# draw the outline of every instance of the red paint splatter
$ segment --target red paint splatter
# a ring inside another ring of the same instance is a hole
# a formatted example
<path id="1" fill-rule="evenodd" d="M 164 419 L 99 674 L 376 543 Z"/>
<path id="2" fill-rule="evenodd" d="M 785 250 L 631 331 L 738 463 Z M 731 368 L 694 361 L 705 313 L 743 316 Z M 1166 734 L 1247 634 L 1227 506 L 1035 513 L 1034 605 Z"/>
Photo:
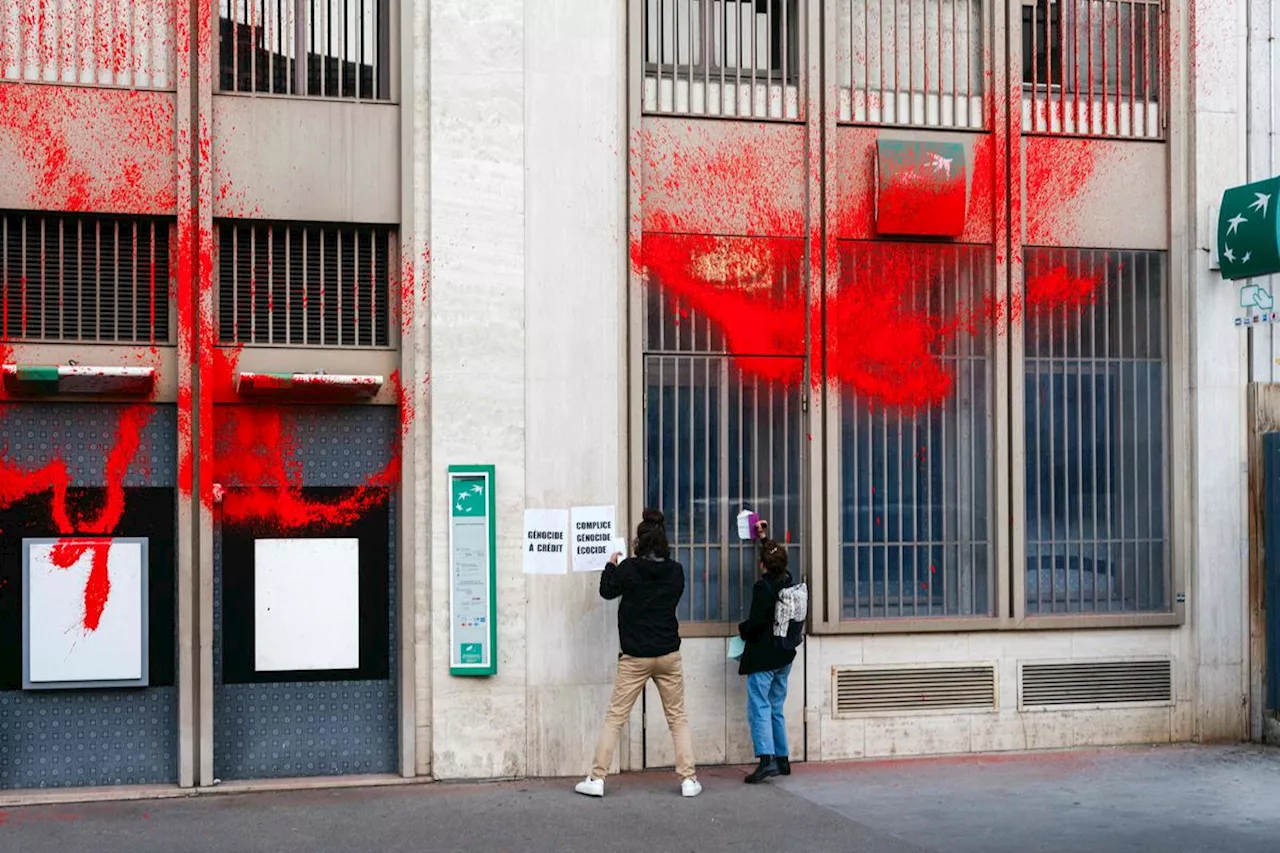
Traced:
<path id="1" fill-rule="evenodd" d="M 1099 278 L 1098 274 L 1088 275 L 1071 275 L 1063 265 L 1027 279 L 1025 299 L 1028 311 L 1043 309 L 1080 308 L 1092 304 L 1096 301 Z"/>
<path id="2" fill-rule="evenodd" d="M 896 157 L 887 159 L 880 164 L 876 219 L 876 226 L 879 233 L 897 235 L 958 236 L 963 232 L 966 216 L 966 170 L 963 162 L 952 158 L 943 158 L 934 151 L 903 151 Z"/>
<path id="3" fill-rule="evenodd" d="M 59 458 L 34 471 L 25 469 L 7 460 L 0 451 L 0 510 L 20 500 L 46 492 L 50 493 L 50 514 L 56 531 L 64 536 L 80 533 L 107 535 L 115 531 L 126 508 L 123 482 L 138 451 L 142 431 L 151 418 L 152 410 L 148 405 L 127 408 L 122 415 L 105 467 L 106 496 L 101 507 L 92 516 L 70 505 L 68 493 L 72 482 L 66 463 Z M 91 552 L 92 564 L 85 591 L 84 627 L 90 631 L 96 630 L 110 593 L 108 570 L 109 540 L 70 539 L 61 541 L 53 549 L 54 564 L 62 568 L 69 568 L 77 563 L 86 552 Z"/>
<path id="4" fill-rule="evenodd" d="M 111 587 L 108 568 L 111 543 L 107 540 L 62 539 L 51 549 L 51 558 L 55 566 L 64 569 L 69 569 L 76 565 L 87 552 L 91 555 L 91 567 L 84 591 L 84 607 L 83 626 L 90 632 L 97 630 L 109 596 Z"/>
<path id="5" fill-rule="evenodd" d="M 77 212 L 171 213 L 177 205 L 173 174 L 174 150 L 174 108 L 171 95 L 137 90 L 96 89 L 0 83 L 0 141 L 16 150 L 27 166 L 29 186 L 28 200 L 32 207 Z"/>
<path id="6" fill-rule="evenodd" d="M 1088 191 L 1092 183 L 1101 152 L 1106 144 L 1096 140 L 1064 137 L 1030 137 L 1026 141 L 1025 172 L 1026 194 L 1024 205 L 1026 213 L 1026 244 L 1065 245 L 1071 239 L 1073 203 Z M 1110 146 L 1111 156 L 1118 158 L 1125 156 L 1126 150 L 1122 147 Z"/>
<path id="7" fill-rule="evenodd" d="M 302 465 L 296 454 L 296 438 L 290 421 L 279 406 L 218 406 L 216 466 L 214 476 L 218 484 L 239 486 L 236 492 L 229 493 L 221 504 L 223 523 L 235 524 L 255 520 L 265 522 L 281 530 L 294 530 L 317 525 L 341 526 L 355 521 L 369 508 L 386 500 L 386 490 L 398 482 L 400 467 L 398 455 L 343 499 L 333 502 L 311 501 L 302 496 Z"/>

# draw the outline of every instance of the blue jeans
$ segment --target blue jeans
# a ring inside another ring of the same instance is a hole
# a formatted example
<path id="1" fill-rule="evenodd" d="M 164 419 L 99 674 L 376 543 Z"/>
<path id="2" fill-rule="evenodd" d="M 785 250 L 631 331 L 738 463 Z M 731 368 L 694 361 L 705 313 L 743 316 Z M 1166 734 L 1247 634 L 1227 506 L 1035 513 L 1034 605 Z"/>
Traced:
<path id="1" fill-rule="evenodd" d="M 788 679 L 792 664 L 777 669 L 747 675 L 747 714 L 756 756 L 789 756 L 784 706 L 787 693 Z"/>

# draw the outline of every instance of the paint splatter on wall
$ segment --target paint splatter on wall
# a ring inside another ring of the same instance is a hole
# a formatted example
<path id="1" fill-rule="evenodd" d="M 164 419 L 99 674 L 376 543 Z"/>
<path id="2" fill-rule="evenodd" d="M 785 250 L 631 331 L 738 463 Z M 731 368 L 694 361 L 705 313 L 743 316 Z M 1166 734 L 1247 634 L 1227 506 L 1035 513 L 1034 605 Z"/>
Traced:
<path id="1" fill-rule="evenodd" d="M 0 15 L 0 142 L 19 169 L 8 181 L 8 204 L 26 209 L 176 216 L 172 253 L 178 324 L 178 419 L 181 448 L 198 447 L 198 455 L 180 451 L 178 486 L 229 524 L 254 519 L 288 529 L 349 522 L 400 481 L 399 455 L 341 501 L 327 504 L 304 500 L 293 415 L 305 415 L 307 408 L 271 404 L 213 405 L 214 399 L 236 403 L 235 381 L 239 349 L 220 347 L 214 322 L 214 236 L 208 220 L 211 215 L 260 216 L 260 210 L 246 208 L 239 189 L 214 177 L 218 159 L 208 100 L 193 118 L 176 114 L 176 96 L 160 87 L 198 88 L 212 83 L 191 78 L 193 72 L 211 74 L 212 21 L 216 12 L 209 0 L 197 0 L 194 29 L 186 15 L 174 16 L 175 3 L 163 2 L 119 16 L 119 3 L 99 15 L 96 4 L 80 5 L 72 18 L 66 4 L 45 0 L 18 0 L 20 16 Z M 29 495 L 47 494 L 57 536 L 112 535 L 126 509 L 123 480 L 135 456 L 148 405 L 127 408 L 108 459 L 106 502 L 96 513 L 68 498 L 69 476 L 63 448 L 50 448 L 50 462 L 33 470 L 17 464 L 0 448 L 0 510 Z M 110 593 L 106 548 L 69 537 L 57 554 L 70 565 L 92 550 L 84 620 L 86 630 L 94 628 Z M 427 269 L 427 252 L 410 253 L 407 240 L 400 286 L 403 297 L 398 314 L 407 330 L 426 289 L 418 275 Z M 402 386 L 397 372 L 389 380 L 400 403 L 402 435 L 411 428 L 415 395 Z M 215 482 L 243 482 L 253 487 L 230 507 L 214 502 Z M 13 347 L 0 342 L 0 361 L 14 360 Z M 146 361 L 159 369 L 163 362 L 153 344 Z M 101 87 L 30 85 L 37 81 Z M 203 392 L 199 407 L 191 389 L 197 384 Z M 194 186 L 193 200 L 178 189 Z M 187 45 L 195 45 L 194 64 Z"/>
<path id="2" fill-rule="evenodd" d="M 881 201 L 899 222 L 915 217 L 951 231 L 958 216 L 966 220 L 958 241 L 886 239 L 876 228 L 875 128 L 841 128 L 834 148 L 840 159 L 829 168 L 831 244 L 819 226 L 805 245 L 805 234 L 807 157 L 803 134 L 792 128 L 748 126 L 723 131 L 680 120 L 648 120 L 632 153 L 632 173 L 640 178 L 639 238 L 631 247 L 632 266 L 665 301 L 666 324 L 704 323 L 744 372 L 763 380 L 795 385 L 804 375 L 805 363 L 793 356 L 809 354 L 815 381 L 836 383 L 874 405 L 909 408 L 942 404 L 950 395 L 955 381 L 946 358 L 964 339 L 1001 335 L 1028 312 L 1088 306 L 1097 296 L 1099 277 L 1056 271 L 1028 279 L 1019 293 L 1006 294 L 989 276 L 993 262 L 1005 261 L 999 218 L 1011 201 L 998 188 L 1007 169 L 995 168 L 1011 145 L 1005 133 L 972 134 L 968 141 L 967 207 L 959 171 L 942 188 L 899 182 Z M 1053 157 L 1034 156 L 1027 165 L 1029 231 L 1063 229 L 1073 200 L 1088 190 L 1097 149 L 1094 140 L 1052 140 Z M 799 286 L 810 253 L 826 250 L 826 288 Z M 996 250 L 981 261 L 958 262 L 966 246 L 985 244 Z M 849 246 L 859 246 L 860 263 L 850 263 Z M 1018 269 L 1021 257 L 1007 261 Z"/>

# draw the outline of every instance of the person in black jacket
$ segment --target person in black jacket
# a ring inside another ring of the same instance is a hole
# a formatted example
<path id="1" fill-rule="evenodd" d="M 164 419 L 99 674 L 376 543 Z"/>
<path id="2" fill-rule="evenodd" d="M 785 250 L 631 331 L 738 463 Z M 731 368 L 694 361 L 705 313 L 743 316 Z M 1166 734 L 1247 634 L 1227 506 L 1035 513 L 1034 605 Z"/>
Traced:
<path id="1" fill-rule="evenodd" d="M 587 796 L 603 797 L 606 777 L 621 728 L 650 678 L 657 686 L 675 746 L 676 770 L 681 779 L 682 796 L 695 797 L 703 790 L 695 775 L 691 735 L 686 717 L 677 607 L 685 588 L 684 568 L 671 558 L 662 512 L 646 508 L 638 528 L 634 549 L 636 556 L 618 562 L 623 555 L 615 552 L 600 578 L 599 595 L 606 600 L 621 598 L 618 614 L 618 628 L 621 649 L 612 698 L 597 745 L 591 774 L 574 789 Z"/>
<path id="2" fill-rule="evenodd" d="M 739 673 L 747 676 L 747 712 L 755 753 L 760 761 L 757 768 L 744 780 L 748 783 L 757 783 L 774 776 L 791 774 L 784 708 L 790 670 L 797 653 L 794 649 L 785 649 L 776 644 L 773 632 L 775 611 L 779 592 L 793 583 L 788 567 L 788 558 L 784 546 L 766 537 L 767 522 L 759 521 L 756 531 L 760 540 L 760 577 L 755 584 L 748 618 L 739 624 L 739 634 L 746 644 L 740 659 Z"/>

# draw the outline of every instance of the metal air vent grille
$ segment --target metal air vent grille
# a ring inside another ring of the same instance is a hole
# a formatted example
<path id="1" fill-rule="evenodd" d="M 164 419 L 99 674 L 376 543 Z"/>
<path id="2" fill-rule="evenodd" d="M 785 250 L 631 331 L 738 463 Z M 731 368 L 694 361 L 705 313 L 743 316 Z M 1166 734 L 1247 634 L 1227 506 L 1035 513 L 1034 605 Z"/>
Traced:
<path id="1" fill-rule="evenodd" d="M 974 710 L 988 711 L 996 708 L 996 679 L 994 666 L 989 664 L 975 664 L 931 667 L 908 667 L 836 668 L 834 672 L 834 715 L 839 716 L 853 716 L 891 712 Z"/>
<path id="2" fill-rule="evenodd" d="M 1023 663 L 1021 667 L 1020 690 L 1020 707 L 1052 707 L 1070 705 L 1124 704 L 1167 704 L 1173 701 L 1172 688 L 1172 661 L 1164 660 L 1092 661 L 1057 663 Z"/>

